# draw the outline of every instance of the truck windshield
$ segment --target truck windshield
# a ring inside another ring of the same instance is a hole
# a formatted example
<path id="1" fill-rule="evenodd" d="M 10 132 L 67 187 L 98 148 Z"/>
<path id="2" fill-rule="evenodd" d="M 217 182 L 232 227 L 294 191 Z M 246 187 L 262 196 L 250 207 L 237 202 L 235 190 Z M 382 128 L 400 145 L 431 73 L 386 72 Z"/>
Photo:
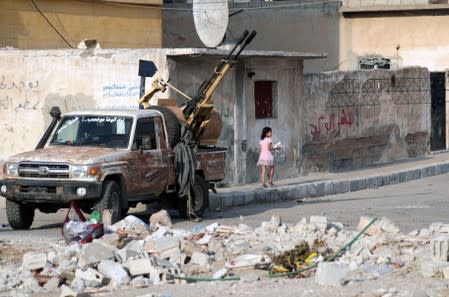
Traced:
<path id="1" fill-rule="evenodd" d="M 132 124 L 132 117 L 108 116 L 65 116 L 61 121 L 50 143 L 52 145 L 63 145 L 86 146 L 96 146 L 116 148 L 128 148 L 130 131 Z"/>

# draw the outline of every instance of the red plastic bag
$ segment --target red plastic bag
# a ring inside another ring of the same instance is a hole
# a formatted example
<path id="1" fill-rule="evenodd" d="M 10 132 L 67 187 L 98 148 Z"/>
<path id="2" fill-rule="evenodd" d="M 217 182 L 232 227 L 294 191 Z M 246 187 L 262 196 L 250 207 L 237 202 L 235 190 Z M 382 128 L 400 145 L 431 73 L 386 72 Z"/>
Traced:
<path id="1" fill-rule="evenodd" d="M 81 211 L 81 210 L 74 201 L 72 201 L 62 227 L 62 235 L 66 241 L 66 243 L 74 242 L 78 242 L 82 244 L 90 242 L 95 238 L 100 238 L 103 234 L 103 224 L 99 223 L 95 224 L 90 223 L 85 217 Z"/>

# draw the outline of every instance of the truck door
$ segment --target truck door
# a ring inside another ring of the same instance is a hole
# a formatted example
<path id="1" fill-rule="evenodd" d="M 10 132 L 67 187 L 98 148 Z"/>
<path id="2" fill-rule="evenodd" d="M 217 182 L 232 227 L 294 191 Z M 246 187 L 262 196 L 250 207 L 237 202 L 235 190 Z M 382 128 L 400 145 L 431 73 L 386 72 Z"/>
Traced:
<path id="1" fill-rule="evenodd" d="M 127 190 L 131 196 L 145 196 L 149 194 L 153 194 L 158 195 L 163 192 L 167 184 L 168 170 L 166 158 L 164 158 L 161 149 L 161 140 L 158 135 L 162 128 L 159 125 L 160 121 L 152 117 L 147 118 L 142 118 L 137 120 L 135 136 L 132 147 L 132 155 L 133 155 L 131 163 L 133 168 L 128 169 L 133 172 L 136 179 L 131 182 L 132 186 Z"/>

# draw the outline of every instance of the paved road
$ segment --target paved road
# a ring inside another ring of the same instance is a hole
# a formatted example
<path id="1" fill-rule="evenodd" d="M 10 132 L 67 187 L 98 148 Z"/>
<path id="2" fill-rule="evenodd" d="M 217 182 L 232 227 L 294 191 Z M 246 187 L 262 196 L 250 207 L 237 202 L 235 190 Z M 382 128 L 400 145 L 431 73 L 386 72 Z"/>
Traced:
<path id="1" fill-rule="evenodd" d="M 220 212 L 208 212 L 201 224 L 209 224 L 217 221 L 227 224 L 245 223 L 254 226 L 265 220 L 269 220 L 272 214 L 280 214 L 284 222 L 295 223 L 303 217 L 322 214 L 327 215 L 330 221 L 341 222 L 347 225 L 352 229 L 356 226 L 361 215 L 366 215 L 382 217 L 386 216 L 398 223 L 402 231 L 408 232 L 416 228 L 428 227 L 430 223 L 439 221 L 444 222 L 449 222 L 449 196 L 447 187 L 449 178 L 448 174 L 433 177 L 385 187 L 319 198 L 312 198 L 303 200 L 254 205 L 249 205 L 239 208 L 226 209 Z M 0 228 L 0 238 L 4 239 L 39 240 L 47 240 L 60 239 L 60 228 L 67 210 L 61 210 L 55 214 L 44 214 L 37 212 L 34 223 L 31 230 L 23 231 L 18 231 L 7 228 Z M 197 224 L 176 218 L 177 213 L 173 210 L 172 215 L 176 228 L 191 228 Z M 151 212 L 142 208 L 132 209 L 131 213 L 137 215 L 147 221 Z M 0 224 L 7 224 L 5 209 L 0 209 Z"/>

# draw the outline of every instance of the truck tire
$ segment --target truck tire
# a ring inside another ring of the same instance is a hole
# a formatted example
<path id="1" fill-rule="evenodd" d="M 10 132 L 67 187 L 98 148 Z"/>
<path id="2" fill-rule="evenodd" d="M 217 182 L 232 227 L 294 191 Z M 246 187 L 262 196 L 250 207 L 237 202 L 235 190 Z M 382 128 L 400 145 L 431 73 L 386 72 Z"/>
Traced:
<path id="1" fill-rule="evenodd" d="M 121 198 L 121 193 L 119 184 L 113 180 L 106 180 L 103 187 L 102 196 L 100 200 L 94 205 L 93 209 L 98 211 L 102 214 L 103 210 L 108 210 L 112 211 L 111 223 L 117 222 L 121 217 L 121 211 L 122 209 L 120 204 Z"/>
<path id="2" fill-rule="evenodd" d="M 6 212 L 8 221 L 10 225 L 13 229 L 28 229 L 32 224 L 34 219 L 35 207 L 18 202 L 6 200 Z"/>
<path id="3" fill-rule="evenodd" d="M 192 198 L 191 213 L 188 212 L 188 197 L 180 197 L 178 201 L 178 211 L 182 217 L 184 217 L 188 219 L 199 218 L 203 215 L 208 203 L 209 196 L 208 185 L 201 175 L 195 174 L 195 184 L 191 194 Z"/>
<path id="4" fill-rule="evenodd" d="M 181 130 L 180 124 L 177 117 L 176 116 L 171 110 L 165 107 L 159 106 L 151 106 L 150 109 L 156 110 L 160 112 L 161 112 L 164 117 L 166 124 L 168 141 L 170 146 L 173 147 L 179 142 Z"/>

